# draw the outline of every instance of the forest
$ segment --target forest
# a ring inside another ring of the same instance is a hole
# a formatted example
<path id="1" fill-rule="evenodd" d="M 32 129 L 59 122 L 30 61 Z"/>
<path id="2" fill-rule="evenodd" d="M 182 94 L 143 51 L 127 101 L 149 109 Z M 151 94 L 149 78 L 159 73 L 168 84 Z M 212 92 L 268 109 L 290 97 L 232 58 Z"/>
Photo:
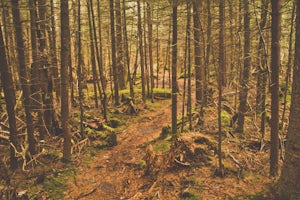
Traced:
<path id="1" fill-rule="evenodd" d="M 122 199 L 136 200 L 143 199 L 169 199 L 206 200 L 215 199 L 244 200 L 300 200 L 300 0 L 94 0 L 0 0 L 0 199 L 14 200 L 41 199 L 93 199 L 97 200 Z"/>

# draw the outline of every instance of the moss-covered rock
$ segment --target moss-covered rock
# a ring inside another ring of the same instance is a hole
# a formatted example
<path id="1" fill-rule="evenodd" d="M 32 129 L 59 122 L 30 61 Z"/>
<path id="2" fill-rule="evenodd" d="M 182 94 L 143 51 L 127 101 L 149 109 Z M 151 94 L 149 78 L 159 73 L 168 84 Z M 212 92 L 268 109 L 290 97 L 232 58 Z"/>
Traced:
<path id="1" fill-rule="evenodd" d="M 108 147 L 112 147 L 117 145 L 117 137 L 116 133 L 108 131 L 96 131 L 96 135 L 97 139 L 94 143 L 95 148 L 100 149 Z"/>
<path id="2" fill-rule="evenodd" d="M 113 117 L 115 118 L 111 118 L 109 121 L 109 125 L 113 128 L 116 128 L 124 124 L 122 122 L 120 119 Z"/>

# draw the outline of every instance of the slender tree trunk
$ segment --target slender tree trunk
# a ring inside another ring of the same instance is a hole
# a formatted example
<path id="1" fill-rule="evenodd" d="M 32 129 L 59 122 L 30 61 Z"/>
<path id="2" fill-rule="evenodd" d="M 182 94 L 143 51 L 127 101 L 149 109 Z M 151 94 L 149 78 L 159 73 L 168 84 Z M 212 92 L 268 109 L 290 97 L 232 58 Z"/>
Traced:
<path id="1" fill-rule="evenodd" d="M 36 152 L 36 141 L 34 135 L 34 129 L 33 118 L 31 114 L 31 107 L 32 103 L 30 97 L 31 94 L 30 89 L 28 82 L 29 79 L 28 74 L 26 67 L 25 54 L 25 46 L 23 36 L 21 20 L 20 15 L 19 4 L 17 0 L 11 0 L 12 8 L 13 20 L 15 31 L 15 37 L 17 48 L 18 63 L 19 69 L 19 73 L 20 81 L 22 85 L 23 94 L 24 98 L 23 102 L 25 110 L 26 117 L 27 131 L 29 147 L 29 151 L 33 156 Z"/>
<path id="2" fill-rule="evenodd" d="M 1 23 L 0 26 L 0 67 L 1 65 L 0 70 L 1 84 L 2 82 L 4 92 L 6 105 L 6 109 L 8 116 L 9 129 L 10 133 L 9 139 L 11 144 L 10 145 L 10 169 L 15 170 L 18 166 L 16 154 L 14 147 L 16 148 L 18 147 L 17 136 L 16 116 L 15 111 L 16 98 L 15 93 L 14 85 L 11 72 L 7 61 L 6 49 L 4 43 L 2 31 L 1 27 Z"/>
<path id="3" fill-rule="evenodd" d="M 178 90 L 177 83 L 177 2 L 173 3 L 172 23 L 173 24 L 172 35 L 172 134 L 176 134 L 177 132 L 177 94 Z"/>
<path id="4" fill-rule="evenodd" d="M 127 73 L 127 77 L 129 84 L 130 92 L 130 96 L 133 101 L 134 99 L 134 95 L 133 80 L 131 76 L 130 61 L 129 51 L 128 42 L 127 25 L 126 20 L 126 9 L 125 0 L 123 0 L 123 17 L 124 23 L 123 27 L 124 37 L 125 57 L 126 59 Z"/>
<path id="5" fill-rule="evenodd" d="M 68 67 L 69 67 L 71 63 L 70 44 L 70 38 L 69 15 L 69 11 L 68 0 L 61 0 L 60 4 L 61 14 L 61 117 L 64 140 L 63 153 L 63 158 L 67 160 L 71 160 L 71 134 L 69 120 L 69 95 L 68 72 Z"/>
<path id="6" fill-rule="evenodd" d="M 150 74 L 150 89 L 151 101 L 154 102 L 153 96 L 154 80 L 153 60 L 153 55 L 152 50 L 153 52 L 152 43 L 153 42 L 152 39 L 153 28 L 152 21 L 152 7 L 151 3 L 147 3 L 147 10 L 148 28 L 148 40 L 149 46 L 148 44 L 149 50 L 149 56 Z"/>
<path id="7" fill-rule="evenodd" d="M 145 103 L 146 101 L 145 84 L 145 76 L 144 59 L 143 41 L 142 27 L 141 10 L 140 0 L 137 1 L 138 13 L 138 32 L 139 46 L 140 58 L 141 66 L 141 70 L 142 88 L 142 98 Z"/>
<path id="8" fill-rule="evenodd" d="M 32 112 L 33 111 L 39 112 L 38 113 L 38 121 L 39 137 L 41 141 L 42 139 L 43 141 L 46 130 L 45 131 L 44 114 L 44 108 L 41 93 L 41 88 L 39 72 L 39 60 L 37 44 L 37 21 L 36 17 L 37 13 L 36 6 L 36 1 L 34 0 L 29 0 L 30 15 L 31 45 L 32 58 L 31 71 L 31 84 L 32 98 L 34 99 Z"/>
<path id="9" fill-rule="evenodd" d="M 126 72 L 124 65 L 124 54 L 123 47 L 122 28 L 122 22 L 121 17 L 122 19 L 121 10 L 121 4 L 120 0 L 115 0 L 115 7 L 116 25 L 116 39 L 117 61 L 118 79 L 119 87 L 121 90 L 126 88 L 126 84 L 125 80 Z"/>
<path id="10" fill-rule="evenodd" d="M 278 166 L 279 158 L 279 119 L 279 79 L 280 57 L 280 42 L 281 20 L 281 16 L 280 12 L 281 4 L 281 0 L 272 0 L 272 19 L 271 30 L 272 34 L 271 53 L 271 82 L 270 86 L 271 98 L 271 139 L 270 162 L 270 176 L 277 176 L 278 172 L 279 164 Z"/>
<path id="11" fill-rule="evenodd" d="M 169 58 L 170 53 L 171 37 L 171 19 L 169 23 L 168 36 L 168 40 L 166 54 L 166 58 L 165 65 L 163 71 L 162 87 L 165 88 L 165 75 L 166 71 L 170 68 Z"/>
<path id="12" fill-rule="evenodd" d="M 104 71 L 102 57 L 102 51 L 101 38 L 101 34 L 99 31 L 100 47 L 100 52 L 99 52 L 97 35 L 96 32 L 96 27 L 94 18 L 95 18 L 92 1 L 90 1 L 90 7 L 92 19 L 92 24 L 95 42 L 96 51 L 96 55 L 98 63 L 98 67 L 100 76 L 100 80 L 102 88 L 102 92 L 99 93 L 103 96 L 101 96 L 102 110 L 104 119 L 107 120 L 107 110 L 106 105 L 107 99 L 106 88 L 106 84 Z M 99 15 L 100 10 L 98 10 L 98 17 L 100 17 L 100 13 Z M 99 25 L 100 25 L 100 21 L 98 21 Z M 118 92 L 118 87 L 117 90 Z M 100 28 L 102 27 L 98 27 Z M 119 97 L 118 98 L 119 100 Z"/>
<path id="13" fill-rule="evenodd" d="M 247 111 L 247 102 L 249 86 L 248 86 L 251 61 L 250 46 L 250 19 L 249 4 L 249 0 L 245 0 L 244 3 L 245 14 L 244 15 L 244 66 L 242 76 L 240 81 L 241 87 L 241 89 L 239 99 L 240 101 L 238 115 L 238 122 L 236 131 L 242 133 L 244 132 L 244 127 L 245 115 Z"/>
<path id="14" fill-rule="evenodd" d="M 281 122 L 282 126 L 282 130 L 284 127 L 284 123 L 286 110 L 287 102 L 287 94 L 290 84 L 291 73 L 292 63 L 292 59 L 293 53 L 292 55 L 293 44 L 294 26 L 295 17 L 295 13 L 296 7 L 294 2 L 292 13 L 291 22 L 291 26 L 289 38 L 289 43 L 288 58 L 287 69 L 285 79 L 284 97 L 283 108 Z"/>
<path id="15" fill-rule="evenodd" d="M 81 32 L 81 5 L 80 0 L 77 3 L 78 8 L 77 15 L 78 13 L 77 24 L 78 28 L 77 37 L 78 42 L 77 43 L 78 46 L 77 51 L 77 60 L 78 58 L 77 66 L 77 70 L 78 88 L 79 105 L 80 111 L 80 134 L 83 135 L 84 128 L 83 125 L 84 110 L 83 105 L 83 96 L 84 98 L 83 91 L 83 81 L 82 64 L 83 60 L 82 59 L 82 53 Z"/>
<path id="16" fill-rule="evenodd" d="M 116 46 L 115 29 L 114 4 L 114 0 L 110 0 L 110 19 L 111 27 L 110 25 L 111 31 L 111 41 L 112 65 L 113 76 L 114 88 L 114 95 L 115 105 L 119 105 L 119 94 L 118 77 L 118 71 L 116 59 Z"/>
<path id="17" fill-rule="evenodd" d="M 187 63 L 188 57 L 187 59 L 188 43 L 188 33 L 190 26 L 190 4 L 187 0 L 186 2 L 187 18 L 186 28 L 185 43 L 184 54 L 184 58 L 183 69 L 181 69 L 181 73 L 185 74 L 184 75 L 183 79 L 184 77 L 182 100 L 182 105 L 181 122 L 181 134 L 184 130 L 185 122 L 185 116 L 186 92 L 188 90 L 186 90 L 187 74 Z"/>
<path id="18" fill-rule="evenodd" d="M 205 79 L 207 83 L 206 84 L 206 85 L 210 83 L 210 72 L 209 67 L 210 63 L 211 45 L 211 41 L 212 23 L 211 5 L 211 1 L 209 0 L 207 0 L 207 35 L 207 44 L 206 49 L 205 66 L 206 75 Z M 203 102 L 204 106 L 206 106 L 208 101 L 208 93 L 207 95 L 208 88 L 205 88 L 206 94 L 204 94 L 204 98 Z"/>
<path id="19" fill-rule="evenodd" d="M 59 99 L 60 95 L 60 81 L 58 69 L 57 51 L 57 47 L 56 40 L 57 42 L 56 35 L 56 24 L 54 8 L 55 7 L 54 2 L 54 0 L 50 0 L 50 9 L 51 27 L 51 41 L 52 41 L 50 45 L 51 47 L 51 51 L 52 65 L 54 66 L 53 75 L 54 82 L 55 86 L 56 95 L 56 99 Z"/>
<path id="20" fill-rule="evenodd" d="M 148 51 L 147 45 L 148 47 L 147 40 L 147 31 L 148 33 L 147 26 L 147 18 L 146 7 L 144 3 L 143 6 L 143 17 L 144 15 L 143 22 L 143 31 L 144 29 L 143 39 L 144 57 L 145 71 L 145 75 L 147 94 L 146 96 L 149 98 L 150 96 L 150 82 L 149 75 L 148 58 Z"/>
<path id="21" fill-rule="evenodd" d="M 93 20 L 91 16 L 90 10 L 90 4 L 89 1 L 87 5 L 88 11 L 88 15 L 89 19 L 88 21 L 89 25 L 90 43 L 90 56 L 92 68 L 93 76 L 93 85 L 94 89 L 95 103 L 95 107 L 98 108 L 98 98 L 97 85 L 99 81 L 98 80 L 98 75 L 96 67 L 95 52 L 94 42 L 93 33 L 93 29 L 91 21 Z M 100 88 L 99 92 L 101 90 Z"/>
<path id="22" fill-rule="evenodd" d="M 189 125 L 189 130 L 192 130 L 192 103 L 191 98 L 192 100 L 191 93 L 191 54 L 191 15 L 191 5 L 188 1 L 187 3 L 187 76 L 188 80 L 187 85 L 187 113 Z"/>
<path id="23" fill-rule="evenodd" d="M 53 114 L 54 114 L 53 107 L 53 92 L 52 73 L 52 69 L 49 68 L 49 64 L 47 58 L 46 47 L 47 49 L 46 40 L 46 10 L 47 3 L 46 5 L 46 0 L 38 0 L 38 11 L 39 15 L 38 22 L 38 29 L 37 33 L 39 44 L 39 75 L 40 79 L 39 82 L 41 84 L 43 105 L 45 108 L 43 111 L 44 122 L 48 131 L 48 132 L 52 132 Z"/>
<path id="24" fill-rule="evenodd" d="M 225 52 L 224 29 L 224 25 L 225 23 L 224 18 L 225 2 L 220 0 L 219 5 L 219 20 L 220 25 L 219 34 L 219 60 L 218 81 L 218 156 L 219 172 L 222 177 L 224 174 L 224 170 L 222 162 L 222 123 L 221 119 L 222 101 L 222 96 L 223 76 L 224 70 L 222 69 L 226 67 L 225 58 Z"/>
<path id="25" fill-rule="evenodd" d="M 254 6 L 254 10 L 256 18 L 256 22 L 258 26 L 260 36 L 259 38 L 258 51 L 257 68 L 257 82 L 256 109 L 256 113 L 257 115 L 261 114 L 261 127 L 260 131 L 262 136 L 261 141 L 262 145 L 263 145 L 265 134 L 265 121 L 266 113 L 265 108 L 266 96 L 267 74 L 267 67 L 268 63 L 267 60 L 267 52 L 264 38 L 263 34 L 263 30 L 266 24 L 267 20 L 267 15 L 268 7 L 269 3 L 268 0 L 262 0 L 261 2 L 262 4 L 261 21 L 262 22 L 258 23 L 258 18 L 256 13 L 256 9 Z"/>
<path id="26" fill-rule="evenodd" d="M 299 199 L 300 195 L 300 140 L 300 131 L 299 133 L 300 125 L 300 78 L 300 56 L 295 56 L 293 72 L 293 77 L 292 96 L 290 113 L 289 120 L 289 125 L 287 137 L 286 152 L 285 160 L 283 164 L 281 176 L 279 182 L 279 189 L 280 199 Z M 295 49 L 295 55 L 300 55 L 300 0 L 296 0 L 296 26 Z"/>
<path id="27" fill-rule="evenodd" d="M 201 66 L 201 53 L 200 36 L 201 38 L 200 32 L 201 28 L 200 15 L 199 11 L 200 3 L 199 1 L 194 1 L 193 4 L 193 10 L 194 30 L 194 53 L 195 71 L 196 91 L 196 103 L 197 105 L 200 109 L 199 114 L 200 112 L 200 116 L 199 125 L 201 125 L 203 121 L 203 70 Z"/>

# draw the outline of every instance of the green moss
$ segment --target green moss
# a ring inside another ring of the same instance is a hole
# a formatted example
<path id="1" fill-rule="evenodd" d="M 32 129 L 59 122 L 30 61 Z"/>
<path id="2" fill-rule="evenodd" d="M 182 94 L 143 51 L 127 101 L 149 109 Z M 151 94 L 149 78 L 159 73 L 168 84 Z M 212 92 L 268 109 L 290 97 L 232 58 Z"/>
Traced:
<path id="1" fill-rule="evenodd" d="M 171 146 L 171 143 L 167 141 L 162 141 L 158 142 L 158 143 L 154 145 L 153 149 L 155 153 L 161 152 L 162 153 L 169 151 Z"/>
<path id="2" fill-rule="evenodd" d="M 47 194 L 49 199 L 62 199 L 64 196 L 64 191 L 66 190 L 67 186 L 67 182 L 70 178 L 74 177 L 74 170 L 72 169 L 68 169 L 62 172 L 56 173 L 50 176 L 46 177 L 46 179 L 43 185 L 43 189 Z"/>
<path id="3" fill-rule="evenodd" d="M 104 124 L 103 126 L 104 130 L 106 130 L 110 132 L 114 132 L 114 128 L 113 128 L 109 126 Z"/>
<path id="4" fill-rule="evenodd" d="M 147 163 L 146 162 L 145 160 L 140 160 L 138 164 L 138 168 L 140 169 L 144 169 L 145 168 Z"/>
<path id="5" fill-rule="evenodd" d="M 87 126 L 84 130 L 87 136 L 91 135 L 95 133 L 95 130 L 92 129 L 88 127 Z"/>
<path id="6" fill-rule="evenodd" d="M 221 117 L 222 125 L 225 126 L 230 126 L 231 117 L 229 113 L 227 111 L 223 110 L 221 112 Z"/>
<path id="7" fill-rule="evenodd" d="M 120 119 L 119 119 L 115 117 L 112 117 L 109 122 L 109 123 L 112 128 L 116 128 L 124 124 L 123 123 Z"/>
<path id="8" fill-rule="evenodd" d="M 102 149 L 107 147 L 111 147 L 117 145 L 117 137 L 115 133 L 114 132 L 102 131 L 96 131 L 97 136 L 97 140 L 93 142 L 94 147 L 97 149 Z"/>
<path id="9" fill-rule="evenodd" d="M 154 88 L 153 93 L 154 96 L 160 97 L 171 98 L 171 89 L 167 88 Z"/>
<path id="10" fill-rule="evenodd" d="M 163 139 L 166 141 L 171 141 L 173 137 L 172 135 L 167 135 L 167 137 Z"/>

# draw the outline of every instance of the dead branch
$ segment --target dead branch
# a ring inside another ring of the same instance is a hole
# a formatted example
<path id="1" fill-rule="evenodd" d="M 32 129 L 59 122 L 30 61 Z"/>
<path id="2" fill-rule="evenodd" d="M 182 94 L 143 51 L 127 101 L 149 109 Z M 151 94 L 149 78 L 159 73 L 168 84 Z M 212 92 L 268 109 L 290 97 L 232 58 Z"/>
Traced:
<path id="1" fill-rule="evenodd" d="M 191 166 L 191 164 L 187 162 L 183 162 L 179 161 L 176 157 L 174 160 L 176 163 L 186 167 Z"/>
<path id="2" fill-rule="evenodd" d="M 100 187 L 98 186 L 94 188 L 90 191 L 86 193 L 81 193 L 78 197 L 74 198 L 74 200 L 78 200 L 88 196 L 92 194 L 97 191 L 97 189 Z"/>
<path id="3" fill-rule="evenodd" d="M 72 153 L 77 150 L 80 155 L 81 150 L 84 148 L 84 147 L 89 145 L 90 143 L 89 139 L 87 138 L 84 139 L 73 145 L 71 149 L 71 153 Z"/>
<path id="4" fill-rule="evenodd" d="M 9 137 L 7 136 L 1 135 L 0 133 L 0 139 L 2 139 L 8 141 L 9 141 Z"/>

